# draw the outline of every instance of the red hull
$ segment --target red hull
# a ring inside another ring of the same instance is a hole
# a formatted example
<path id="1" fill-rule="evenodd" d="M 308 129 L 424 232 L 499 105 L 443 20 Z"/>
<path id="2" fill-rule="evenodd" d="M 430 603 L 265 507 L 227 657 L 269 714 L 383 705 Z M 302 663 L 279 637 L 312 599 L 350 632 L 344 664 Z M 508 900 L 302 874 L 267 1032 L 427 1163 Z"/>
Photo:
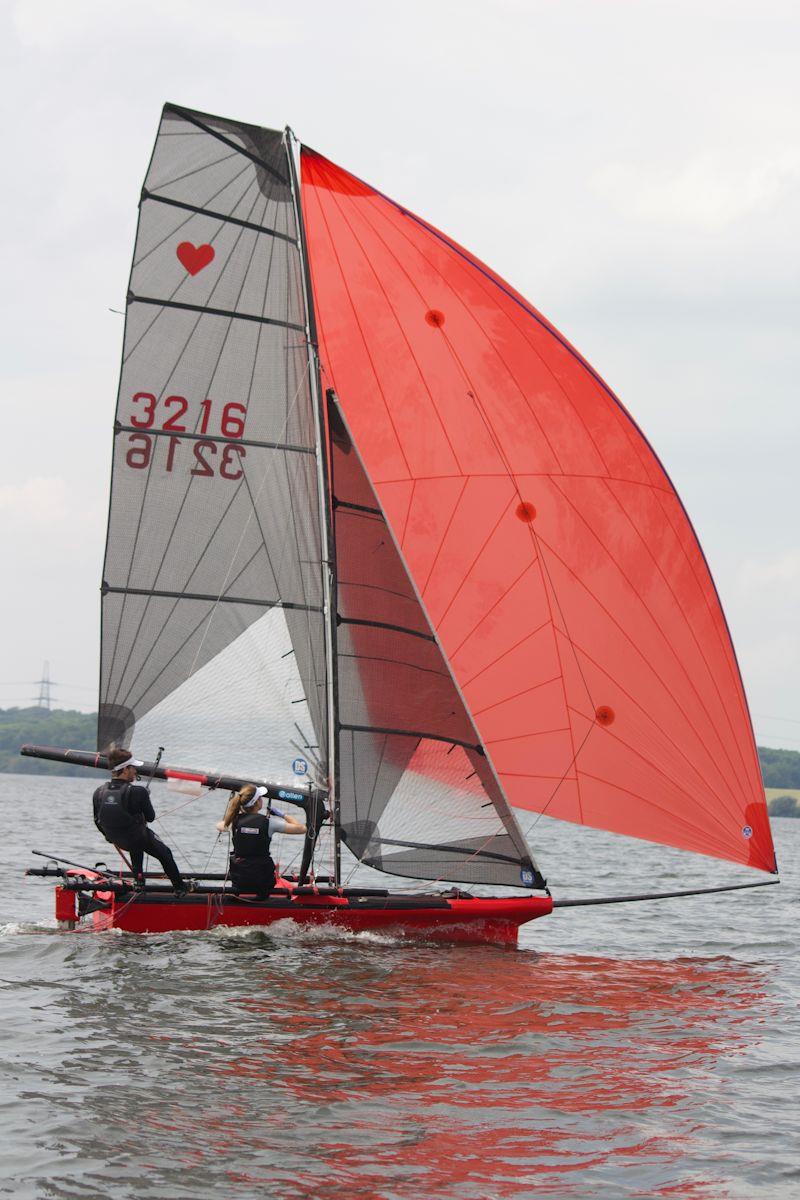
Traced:
<path id="1" fill-rule="evenodd" d="M 385 931 L 397 935 L 449 941 L 516 943 L 520 925 L 552 912 L 551 897 L 490 898 L 445 898 L 438 896 L 406 896 L 366 902 L 335 895 L 305 895 L 263 902 L 245 900 L 210 892 L 194 894 L 178 899 L 169 894 L 138 894 L 131 897 L 112 897 L 110 908 L 91 914 L 96 929 L 114 928 L 137 933 L 160 933 L 174 931 L 201 931 L 221 927 L 267 927 L 286 919 L 306 927 L 324 927 L 352 932 Z"/>

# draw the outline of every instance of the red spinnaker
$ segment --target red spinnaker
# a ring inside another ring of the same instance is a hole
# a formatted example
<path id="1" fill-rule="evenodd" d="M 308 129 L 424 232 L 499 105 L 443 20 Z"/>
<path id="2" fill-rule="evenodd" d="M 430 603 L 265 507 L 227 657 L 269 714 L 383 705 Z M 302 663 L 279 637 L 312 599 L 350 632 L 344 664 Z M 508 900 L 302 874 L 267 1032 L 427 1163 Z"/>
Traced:
<path id="1" fill-rule="evenodd" d="M 630 416 L 594 371 L 556 330 L 503 280 L 446 236 L 318 154 L 302 150 L 302 196 L 325 387 L 334 387 L 377 494 L 508 800 L 516 807 L 773 871 L 775 860 L 754 738 L 736 658 L 715 588 L 691 523 L 661 463 Z"/>

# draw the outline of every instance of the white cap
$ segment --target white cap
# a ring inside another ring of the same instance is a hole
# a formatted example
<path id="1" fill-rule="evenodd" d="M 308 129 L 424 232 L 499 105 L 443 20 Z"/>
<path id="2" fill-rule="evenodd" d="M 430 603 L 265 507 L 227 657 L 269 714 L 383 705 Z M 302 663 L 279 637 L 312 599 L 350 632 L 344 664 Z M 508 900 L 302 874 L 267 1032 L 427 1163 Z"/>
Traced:
<path id="1" fill-rule="evenodd" d="M 246 801 L 241 806 L 241 811 L 249 811 L 256 806 L 260 799 L 261 799 L 268 794 L 268 789 L 262 786 L 256 788 L 254 794 Z"/>
<path id="2" fill-rule="evenodd" d="M 111 772 L 115 774 L 129 767 L 142 768 L 144 765 L 143 761 L 131 757 L 127 760 L 113 767 Z"/>

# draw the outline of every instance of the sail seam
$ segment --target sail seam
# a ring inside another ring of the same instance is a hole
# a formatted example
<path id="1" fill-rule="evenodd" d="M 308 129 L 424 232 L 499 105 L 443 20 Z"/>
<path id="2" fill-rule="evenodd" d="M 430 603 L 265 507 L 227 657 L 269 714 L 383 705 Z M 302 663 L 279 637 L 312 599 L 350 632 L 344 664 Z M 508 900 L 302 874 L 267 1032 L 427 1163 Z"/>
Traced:
<path id="1" fill-rule="evenodd" d="M 480 619 L 451 651 L 451 656 L 455 657 L 463 647 L 474 635 L 487 618 L 491 616 L 517 586 L 527 573 L 535 565 L 536 559 L 526 565 L 523 569 L 486 611 Z M 479 670 L 472 676 L 464 681 L 464 687 L 468 687 L 473 680 L 498 662 L 509 653 L 520 646 L 529 638 L 533 636 L 549 623 L 549 617 L 538 626 L 501 652 L 493 659 L 483 664 Z"/>
<path id="2" fill-rule="evenodd" d="M 207 306 L 142 296 L 130 292 L 127 298 L 128 304 L 139 303 L 162 307 L 179 309 L 231 319 L 247 320 L 253 322 L 286 328 L 305 333 L 303 326 L 275 318 L 271 318 Z"/>
<path id="3" fill-rule="evenodd" d="M 162 187 L 172 187 L 203 172 L 218 166 L 223 163 L 228 162 L 236 157 L 235 153 L 228 153 L 218 159 L 203 163 L 198 166 L 186 171 L 179 175 L 175 176 L 161 184 Z"/>
<path id="4" fill-rule="evenodd" d="M 570 471 L 563 472 L 541 471 L 525 471 L 525 479 L 541 478 L 546 479 L 587 480 L 601 480 L 605 482 L 614 482 L 642 487 L 657 491 L 669 496 L 673 494 L 670 489 L 647 481 L 610 475 Z M 380 486 L 467 478 L 472 479 L 483 479 L 508 478 L 508 470 L 501 471 L 470 471 L 468 476 L 451 473 L 444 473 L 428 475 L 418 474 L 413 477 L 383 478 L 378 482 Z"/>
<path id="5" fill-rule="evenodd" d="M 392 231 L 397 231 L 427 265 L 434 270 L 445 286 L 479 330 L 504 368 L 530 414 L 556 463 L 561 466 L 558 454 L 546 432 L 523 386 L 505 360 L 493 339 L 477 318 L 474 311 L 464 303 L 463 299 L 434 263 L 400 226 L 390 225 Z M 373 234 L 383 245 L 403 272 L 423 303 L 425 299 L 394 250 L 378 227 L 364 214 L 363 219 Z M 552 369 L 535 346 L 531 347 L 557 387 L 575 410 L 575 405 Z M 608 466 L 587 428 L 587 433 L 603 466 Z M 340 204 L 343 220 L 348 221 Z M 379 219 L 384 215 L 375 209 Z M 467 377 L 468 387 L 473 386 Z M 360 239 L 359 244 L 364 249 Z"/>
<path id="6" fill-rule="evenodd" d="M 594 707 L 590 689 L 575 649 L 573 642 L 549 568 L 540 548 L 538 536 L 532 524 L 528 526 L 533 552 L 532 564 L 538 564 L 542 586 L 552 625 L 555 648 L 559 663 L 565 709 L 569 705 L 564 665 L 558 640 L 553 605 L 557 607 L 559 616 L 564 628 L 567 641 L 573 652 L 574 659 L 590 703 Z M 506 468 L 508 479 L 520 503 L 524 502 L 516 474 L 512 469 L 510 461 L 488 418 L 482 400 L 470 389 L 469 394 L 501 461 Z M 466 368 L 449 337 L 444 333 L 444 339 L 453 361 L 461 372 L 468 387 L 472 389 L 472 383 Z M 479 554 L 472 562 L 467 575 L 457 591 L 460 591 L 485 548 L 485 543 Z M 579 783 L 576 783 L 578 794 L 578 805 L 582 815 L 582 801 Z M 573 760 L 576 755 L 574 739 L 570 727 L 570 736 L 573 752 Z M 451 600 L 446 613 L 455 601 L 455 595 Z M 493 538 L 500 521 L 489 537 Z"/>
<path id="7" fill-rule="evenodd" d="M 724 839 L 716 839 L 707 830 L 684 817 L 678 818 L 673 810 L 651 798 L 624 786 L 618 782 L 608 780 L 594 773 L 579 769 L 584 776 L 632 797 L 641 802 L 649 805 L 674 820 L 679 819 L 684 827 L 695 831 L 698 835 L 698 840 L 712 847 L 719 845 L 719 841 Z M 672 783 L 672 779 L 668 776 L 643 755 L 641 755 L 621 739 L 617 739 L 630 750 Z M 698 807 L 705 813 L 715 816 L 715 820 L 725 835 L 731 835 L 731 829 L 705 806 L 698 803 Z M 676 785 L 683 794 L 693 798 L 688 792 Z"/>
<path id="8" fill-rule="evenodd" d="M 215 603 L 211 610 L 191 666 L 190 675 L 193 674 L 219 604 L 222 600 L 228 587 L 237 579 L 241 577 L 242 571 L 231 580 L 231 574 L 254 515 L 261 532 L 261 524 L 257 508 L 257 501 L 274 466 L 274 462 L 268 461 L 266 465 L 256 498 L 252 497 L 252 492 L 246 471 L 243 472 L 243 481 L 251 498 L 252 508 L 242 528 L 238 543 L 232 555 Z M 233 329 L 232 320 L 229 320 L 212 372 L 211 381 L 215 380 L 223 352 Z M 270 283 L 273 263 L 275 241 L 270 244 L 269 260 L 264 286 L 264 297 L 261 308 L 263 314 Z M 247 266 L 243 275 L 236 299 L 236 304 L 240 300 L 256 251 L 257 242 L 254 240 Z M 262 538 L 262 542 L 274 581 L 279 586 L 268 545 Z M 269 194 L 265 199 L 262 217 L 271 198 L 273 185 L 271 183 Z M 259 328 L 255 346 L 260 347 L 263 324 Z M 302 383 L 302 376 L 292 406 L 296 402 Z M 252 394 L 248 389 L 247 411 L 248 411 Z M 234 249 L 242 238 L 241 231 L 237 236 Z M 284 430 L 288 428 L 289 413 L 287 412 Z M 253 359 L 254 365 L 257 360 L 258 348 Z M 228 256 L 228 262 L 233 255 L 233 248 Z M 188 496 L 188 487 L 184 497 L 184 503 Z M 255 202 L 250 211 L 251 214 L 255 206 Z M 254 375 L 251 371 L 251 383 Z"/>
<path id="9" fill-rule="evenodd" d="M 663 496 L 658 494 L 657 499 L 666 520 L 678 543 L 680 551 L 700 589 L 704 605 L 714 629 L 716 639 L 725 660 L 727 668 L 734 685 L 740 710 L 750 726 L 751 735 L 750 740 L 751 764 L 754 768 L 757 776 L 760 776 L 760 769 L 747 699 L 735 649 L 725 615 L 701 545 L 695 534 L 695 542 L 700 551 L 714 593 L 717 598 L 728 638 L 727 648 L 717 623 L 703 583 L 680 535 L 674 524 L 672 515 L 667 511 Z M 729 726 L 731 720 L 726 710 Z M 743 766 L 747 767 L 742 756 Z M 682 505 L 679 495 L 677 501 Z M 740 743 L 736 740 L 737 748 Z"/>
<path id="10" fill-rule="evenodd" d="M 575 580 L 580 587 L 593 599 L 610 623 L 657 681 L 663 692 L 676 707 L 689 727 L 693 727 L 691 717 L 677 697 L 674 691 L 644 652 L 633 640 L 629 632 L 597 598 L 592 595 L 584 581 L 580 579 L 567 562 L 540 536 L 539 540 L 559 563 Z M 599 669 L 636 704 L 637 708 L 652 720 L 651 712 L 625 689 L 607 670 L 594 660 L 587 650 L 574 639 L 569 637 L 569 641 L 577 660 L 578 652 Z M 678 751 L 700 776 L 700 771 L 684 751 Z M 716 765 L 709 751 L 711 762 Z M 708 783 L 709 790 L 715 791 Z M 594 708 L 594 701 L 589 700 Z"/>
<path id="11" fill-rule="evenodd" d="M 494 445 L 500 459 L 506 467 L 513 488 L 520 500 L 522 500 L 514 473 L 510 470 L 510 466 L 506 457 L 493 434 L 492 429 L 483 412 L 481 404 L 474 393 L 472 382 L 460 357 L 457 353 L 452 343 L 445 333 L 444 339 L 453 360 L 457 368 L 461 373 L 468 389 L 468 393 L 472 398 L 476 408 L 485 425 L 491 441 Z M 455 601 L 458 595 L 464 587 L 475 564 L 489 542 L 494 536 L 499 525 L 508 512 L 510 504 L 504 507 L 495 525 L 486 541 L 472 562 L 461 583 L 452 596 L 447 606 L 439 616 L 439 627 Z M 429 582 L 436 568 L 439 554 L 448 534 L 454 516 L 468 484 L 468 480 L 465 480 L 446 526 L 427 576 L 424 582 L 420 582 L 419 590 L 422 597 L 424 597 Z M 355 239 L 365 258 L 369 259 L 367 251 L 362 240 L 358 235 L 347 215 L 343 203 L 332 197 L 332 203 L 336 208 L 341 218 Z M 421 299 L 425 299 L 410 278 L 381 234 L 365 216 L 366 221 L 372 232 L 386 248 L 401 268 Z M 560 650 L 554 628 L 554 634 L 556 653 L 558 654 L 562 677 L 562 686 L 564 690 L 564 703 L 566 708 L 567 703 L 566 686 L 563 679 L 564 666 L 561 662 Z M 514 376 L 509 372 L 513 381 L 529 408 L 538 425 L 538 419 L 518 382 Z M 557 465 L 561 469 L 561 463 L 544 430 L 539 426 L 542 435 L 547 443 Z M 532 535 L 534 555 L 534 560 L 539 560 L 539 568 L 541 573 L 543 566 L 536 542 L 535 535 L 532 530 Z M 402 332 L 402 327 L 392 304 L 386 295 L 386 301 L 391 312 Z M 437 418 L 441 423 L 441 417 L 432 395 L 428 389 L 430 401 Z M 545 595 L 552 615 L 552 608 L 546 585 L 543 580 Z M 499 352 L 489 338 L 490 344 L 500 360 L 504 362 Z M 591 694 L 584 678 L 583 681 L 591 702 Z M 425 377 L 415 359 L 415 363 L 424 381 Z M 577 669 L 581 670 L 579 662 Z M 570 645 L 573 640 L 569 637 Z M 554 591 L 554 598 L 557 599 Z M 469 707 L 466 705 L 469 714 Z M 573 753 L 575 748 L 573 743 Z"/>
<path id="12" fill-rule="evenodd" d="M 452 459 L 461 472 L 462 465 L 443 416 L 436 404 L 433 391 L 417 354 L 413 346 L 382 281 L 372 261 L 372 257 L 351 221 L 343 204 L 333 198 L 331 191 L 331 202 L 361 251 L 365 263 L 372 276 L 397 327 L 397 331 L 405 344 L 421 385 L 425 391 Z M 391 249 L 377 231 L 370 225 L 372 231 L 395 261 L 424 304 L 425 300 Z M 342 271 L 342 280 L 350 297 L 350 289 Z M 372 366 L 372 353 L 367 350 Z M 375 377 L 377 382 L 379 376 L 376 370 Z M 364 336 L 365 347 L 368 341 Z M 406 458 L 405 450 L 402 457 Z"/>
<path id="13" fill-rule="evenodd" d="M 354 321 L 358 329 L 362 344 L 379 394 L 386 413 L 387 421 L 391 427 L 396 446 L 410 477 L 412 477 L 412 471 L 400 437 L 388 398 L 381 384 L 379 374 L 353 298 L 347 283 L 347 279 L 326 214 L 320 206 L 320 213 L 341 278 Z"/>
<path id="14" fill-rule="evenodd" d="M 171 531 L 165 547 L 153 581 L 155 583 L 159 578 L 166 556 L 168 552 L 174 536 L 191 488 L 192 481 L 191 476 L 187 486 Z M 220 283 L 232 260 L 236 249 L 242 237 L 242 232 L 237 234 L 233 247 L 228 253 L 221 270 L 213 286 L 210 294 L 213 295 Z M 133 648 L 137 640 L 149 606 L 146 604 L 142 613 L 134 636 L 131 642 L 131 648 L 128 655 L 128 658 L 122 668 L 120 675 L 120 686 L 127 670 Z M 200 316 L 198 316 L 180 351 L 168 378 L 171 378 L 178 365 L 182 360 L 187 348 L 193 337 L 200 323 Z M 226 344 L 231 330 L 231 324 L 229 323 L 218 352 L 210 378 L 211 383 L 213 383 Z M 145 484 L 145 494 L 142 500 L 142 506 L 146 502 L 147 492 L 150 484 L 150 480 L 153 467 L 154 459 L 152 459 L 148 468 Z M 136 546 L 138 543 L 141 526 L 141 519 L 144 507 L 140 511 L 134 547 L 134 555 Z M 155 324 L 164 311 L 162 307 L 148 327 L 148 332 Z M 248 215 L 252 215 L 255 210 L 258 203 L 258 194 L 250 206 Z M 112 661 L 112 666 L 109 675 L 109 681 L 113 672 L 113 666 L 116 659 L 117 645 L 115 644 L 114 655 Z M 131 565 L 126 582 L 126 584 L 130 582 L 131 572 L 133 566 L 134 556 L 132 556 L 131 561 Z M 255 244 L 254 244 L 248 264 L 248 271 L 255 252 Z M 200 557 L 201 560 L 211 542 L 210 538 Z M 166 383 L 165 386 L 159 394 L 159 400 L 168 386 Z M 248 185 L 242 197 L 248 194 L 251 185 Z M 266 211 L 266 205 L 268 202 L 265 198 L 265 204 L 262 214 Z M 181 285 L 179 285 L 171 295 L 175 295 Z M 119 407 L 119 398 L 122 393 L 118 393 L 118 409 Z M 132 290 L 129 285 L 129 297 Z M 127 330 L 127 314 L 126 316 L 126 332 Z M 241 287 L 238 295 L 241 296 Z M 120 388 L 122 384 L 122 380 L 120 380 Z M 194 428 L 197 429 L 197 422 Z M 137 346 L 142 339 L 140 338 Z M 142 338 L 147 335 L 143 334 Z"/>
<path id="15" fill-rule="evenodd" d="M 652 627 L 661 638 L 667 650 L 671 655 L 715 733 L 718 746 L 739 787 L 747 790 L 747 768 L 742 758 L 741 766 L 744 771 L 744 782 L 739 774 L 739 767 L 734 761 L 720 729 L 714 722 L 705 700 L 696 681 L 679 656 L 671 640 L 665 635 L 662 625 L 617 560 L 573 500 L 559 485 L 554 483 L 578 519 L 605 553 L 648 617 Z M 737 745 L 728 710 L 723 700 L 712 669 L 706 657 L 697 634 L 662 567 L 654 555 L 640 531 L 612 489 L 606 489 L 612 496 L 618 508 L 651 560 L 655 570 L 662 580 L 673 602 L 681 613 L 699 654 L 706 668 L 711 684 L 715 691 L 732 737 Z M 709 752 L 720 775 L 724 774 Z"/>
<path id="16" fill-rule="evenodd" d="M 141 201 L 152 201 L 200 215 L 204 215 L 228 224 L 232 224 L 283 240 L 293 245 L 297 245 L 297 239 L 288 234 L 279 232 L 278 230 L 239 218 L 170 198 L 160 196 L 143 188 L 141 195 Z"/>
<path id="17" fill-rule="evenodd" d="M 412 591 L 433 635 L 435 643 L 467 717 L 478 741 L 471 743 L 456 739 L 401 730 L 364 727 L 349 727 L 355 731 L 394 734 L 430 739 L 453 745 L 457 744 L 480 755 L 488 764 L 494 786 L 498 793 L 496 797 L 487 791 L 506 833 L 524 858 L 530 860 L 531 852 L 521 827 L 509 804 L 498 775 L 480 739 L 480 734 L 439 639 L 436 635 L 422 596 L 416 585 L 385 513 L 381 507 L 381 517 L 389 537 L 394 545 Z M 337 400 L 337 411 L 348 434 L 359 463 L 378 505 L 382 502 L 367 471 L 357 447 L 350 434 L 344 413 Z"/>
<path id="18" fill-rule="evenodd" d="M 400 227 L 392 226 L 436 273 L 480 331 L 504 368 L 534 422 L 553 459 L 560 469 L 561 465 L 558 454 L 540 421 L 539 416 L 521 384 L 505 360 L 494 342 L 475 315 L 438 269 Z M 423 304 L 427 304 L 427 300 L 394 249 L 380 230 L 365 211 L 362 216 L 364 222 L 373 235 L 391 257 Z M 411 354 L 427 393 L 438 423 L 444 430 L 453 457 L 459 461 L 451 441 L 446 432 L 445 421 L 436 403 L 435 397 L 416 355 Z M 358 235 L 342 203 L 333 201 L 365 258 L 371 267 L 370 255 L 363 238 Z M 385 298 L 387 305 L 402 336 L 407 342 L 407 336 L 395 308 L 377 277 L 377 272 L 373 271 Z M 461 369 L 468 387 L 468 396 L 472 396 L 473 385 L 460 360 L 458 364 Z M 445 336 L 448 346 L 452 349 L 449 339 Z M 548 366 L 549 373 L 555 378 L 552 371 Z M 600 454 L 601 462 L 606 465 Z"/>
<path id="19" fill-rule="evenodd" d="M 146 686 L 136 702 L 129 705 L 136 712 L 142 700 L 152 688 L 156 686 L 161 678 L 190 642 L 200 628 L 208 619 L 208 613 L 204 613 L 184 639 L 177 649 Z M 141 663 L 136 675 L 126 688 L 126 695 L 129 700 L 134 689 L 158 645 L 179 605 L 182 593 L 175 599 L 166 616 L 162 621 L 160 631 L 153 641 L 147 654 Z M 259 552 L 258 549 L 244 565 L 232 582 L 231 586 L 246 574 Z M 124 679 L 130 659 L 130 655 L 120 674 L 120 689 Z M 201 558 L 189 579 L 191 579 L 200 565 Z M 224 515 L 218 524 L 217 529 L 223 523 Z M 213 534 L 206 545 L 210 545 L 214 535 Z"/>
<path id="20" fill-rule="evenodd" d="M 167 242 L 174 239 L 175 235 L 189 223 L 192 217 L 187 217 L 160 239 L 145 253 L 133 263 L 134 268 L 138 267 Z M 250 169 L 249 164 L 245 164 L 238 173 L 219 188 L 208 198 L 209 202 L 214 200 L 235 183 Z M 237 208 L 247 195 L 254 182 L 249 180 L 244 191 L 233 205 L 233 209 Z M 209 243 L 213 243 L 222 231 L 218 229 L 209 239 Z M 160 186 L 172 186 L 172 183 L 166 183 Z M 140 204 L 139 208 L 140 216 L 142 209 Z M 179 290 L 181 283 L 175 290 Z M 178 203 L 176 200 L 171 203 Z"/>
<path id="21" fill-rule="evenodd" d="M 588 373 L 629 421 L 641 438 L 655 463 L 671 486 L 700 554 L 722 615 L 738 677 L 738 682 L 743 695 L 743 708 L 751 727 L 751 755 L 755 750 L 755 740 L 752 734 L 752 722 L 741 675 L 738 658 L 720 596 L 704 550 L 686 508 L 661 459 L 638 423 L 624 404 L 602 377 L 569 341 L 537 311 L 490 272 L 486 267 L 442 233 L 415 214 L 404 208 L 385 194 L 372 188 L 371 190 L 446 246 L 507 297 L 555 339 Z M 634 447 L 648 477 L 648 482 L 656 488 L 638 450 Z M 630 442 L 623 422 L 621 426 Z"/>
<path id="22" fill-rule="evenodd" d="M 129 283 L 130 292 L 135 270 L 171 238 L 175 237 L 178 232 L 189 221 L 189 218 L 164 237 L 139 258 L 134 258 Z M 129 350 L 126 345 L 126 351 L 123 357 L 123 365 L 127 362 L 150 332 L 163 313 L 157 312 L 146 328 L 136 339 Z M 213 295 L 227 268 L 241 236 L 240 234 L 223 265 L 216 282 L 212 288 L 210 295 Z M 253 181 L 249 180 L 244 191 L 234 204 L 234 209 L 238 207 L 245 199 L 253 186 Z M 170 294 L 170 299 L 176 295 L 184 285 L 187 279 L 181 278 Z M 213 246 L 214 242 L 222 234 L 222 226 L 208 238 L 209 244 Z M 227 186 L 237 181 L 249 168 L 245 166 Z M 258 196 L 249 209 L 249 214 L 253 213 L 257 202 Z M 194 333 L 195 326 L 186 341 L 187 346 Z M 265 201 L 264 212 L 269 201 Z M 140 206 L 139 213 L 141 218 L 142 211 Z"/>

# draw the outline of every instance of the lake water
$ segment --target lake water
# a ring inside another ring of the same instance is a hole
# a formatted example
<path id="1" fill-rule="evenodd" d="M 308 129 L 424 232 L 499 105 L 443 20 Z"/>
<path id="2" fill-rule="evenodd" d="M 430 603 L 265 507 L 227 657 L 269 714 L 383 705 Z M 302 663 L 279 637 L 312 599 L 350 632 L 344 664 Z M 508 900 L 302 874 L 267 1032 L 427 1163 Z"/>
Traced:
<path id="1" fill-rule="evenodd" d="M 800 982 L 797 885 L 800 820 L 773 822 L 784 883 L 779 887 L 669 902 L 563 910 L 522 930 L 519 947 L 441 946 L 369 934 L 300 933 L 290 922 L 262 931 L 147 936 L 54 930 L 51 882 L 22 877 L 34 847 L 88 864 L 111 855 L 90 821 L 91 780 L 0 776 L 4 923 L 0 930 L 3 1024 L 2 1122 L 5 1148 L 0 1194 L 24 1198 L 239 1200 L 259 1196 L 329 1200 L 502 1200 L 645 1197 L 797 1197 L 800 1193 Z M 531 840 L 556 896 L 601 895 L 759 879 L 744 869 L 544 820 L 538 822 Z M 194 869 L 222 867 L 222 845 L 212 850 L 221 800 L 207 796 L 170 814 L 183 800 L 153 788 L 161 834 Z"/>

